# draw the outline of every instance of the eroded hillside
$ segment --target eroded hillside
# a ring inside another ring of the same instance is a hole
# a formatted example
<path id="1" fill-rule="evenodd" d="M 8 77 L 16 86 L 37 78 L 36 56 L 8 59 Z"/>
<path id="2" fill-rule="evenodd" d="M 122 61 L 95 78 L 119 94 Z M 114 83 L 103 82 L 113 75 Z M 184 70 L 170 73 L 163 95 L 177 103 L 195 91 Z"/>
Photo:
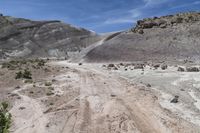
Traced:
<path id="1" fill-rule="evenodd" d="M 166 16 L 158 18 L 158 17 L 141 20 L 138 21 L 136 26 L 130 30 L 122 33 L 109 40 L 106 41 L 101 45 L 97 47 L 92 50 L 86 55 L 85 60 L 90 62 L 118 61 L 147 61 L 151 60 L 155 61 L 173 61 L 186 60 L 197 61 L 199 57 L 200 53 L 200 41 L 199 37 L 200 33 L 200 26 L 199 28 L 200 20 L 200 14 L 195 12 L 189 13 L 181 13 L 179 14 Z"/>
<path id="2" fill-rule="evenodd" d="M 70 57 L 70 52 L 77 52 L 99 39 L 95 33 L 82 28 L 75 27 L 71 25 L 62 23 L 61 21 L 33 21 L 25 19 L 19 18 L 15 18 L 1 15 L 0 18 L 0 59 L 16 57 L 20 57 L 24 58 L 31 57 L 66 57 L 66 58 Z"/>

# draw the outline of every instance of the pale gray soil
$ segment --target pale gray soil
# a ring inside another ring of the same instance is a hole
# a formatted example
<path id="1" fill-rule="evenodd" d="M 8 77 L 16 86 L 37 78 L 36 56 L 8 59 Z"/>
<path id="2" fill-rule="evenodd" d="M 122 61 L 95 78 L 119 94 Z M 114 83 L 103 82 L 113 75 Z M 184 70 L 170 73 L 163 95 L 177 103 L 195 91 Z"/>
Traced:
<path id="1" fill-rule="evenodd" d="M 182 80 L 189 84 L 190 82 L 187 75 L 195 75 L 199 73 L 180 73 L 176 72 L 175 68 L 170 68 L 165 71 L 157 70 L 151 70 L 147 67 L 144 71 L 143 76 L 141 70 L 132 70 L 129 67 L 127 72 L 122 66 L 119 70 L 109 70 L 102 67 L 102 64 L 86 64 L 80 65 L 63 61 L 56 61 L 48 63 L 52 71 L 52 72 L 40 77 L 40 80 L 35 80 L 34 87 L 33 84 L 26 84 L 22 83 L 20 89 L 15 89 L 10 93 L 14 93 L 22 98 L 14 100 L 10 111 L 12 114 L 13 123 L 12 124 L 11 131 L 17 133 L 33 133 L 37 132 L 42 133 L 81 133 L 79 132 L 98 133 L 133 133 L 197 133 L 200 131 L 199 116 L 199 105 L 198 90 L 191 87 L 183 91 L 179 91 Z M 169 103 L 175 94 L 180 96 L 180 101 L 177 103 Z M 46 82 L 51 82 L 52 89 L 45 85 Z M 150 83 L 153 87 L 147 87 L 146 83 Z M 7 89 L 5 83 L 3 88 L 1 90 Z M 50 95 L 46 95 L 49 91 L 53 93 Z M 196 78 L 194 83 L 199 82 Z M 60 72 L 55 73 L 59 68 Z M 156 81 L 160 78 L 160 83 Z"/>

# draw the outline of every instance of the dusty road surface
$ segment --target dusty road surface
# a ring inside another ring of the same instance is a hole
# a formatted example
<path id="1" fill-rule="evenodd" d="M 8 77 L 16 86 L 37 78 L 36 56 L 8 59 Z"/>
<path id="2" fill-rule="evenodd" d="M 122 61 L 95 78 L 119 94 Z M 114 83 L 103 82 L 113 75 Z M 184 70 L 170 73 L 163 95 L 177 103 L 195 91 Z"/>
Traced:
<path id="1" fill-rule="evenodd" d="M 10 112 L 12 113 L 13 123 L 11 130 L 11 132 L 18 133 L 199 133 L 200 129 L 199 125 L 186 120 L 160 105 L 160 93 L 151 88 L 141 84 L 132 83 L 117 73 L 101 69 L 102 64 L 85 64 L 81 65 L 69 63 L 65 61 L 60 61 L 58 62 L 51 62 L 47 65 L 60 69 L 59 73 L 53 73 L 43 79 L 35 81 L 33 84 L 28 84 L 22 85 L 20 89 L 15 90 L 11 93 L 18 95 L 20 98 L 14 102 Z M 51 93 L 42 92 L 45 90 L 51 90 Z M 51 85 L 44 85 L 45 83 L 51 81 Z"/>

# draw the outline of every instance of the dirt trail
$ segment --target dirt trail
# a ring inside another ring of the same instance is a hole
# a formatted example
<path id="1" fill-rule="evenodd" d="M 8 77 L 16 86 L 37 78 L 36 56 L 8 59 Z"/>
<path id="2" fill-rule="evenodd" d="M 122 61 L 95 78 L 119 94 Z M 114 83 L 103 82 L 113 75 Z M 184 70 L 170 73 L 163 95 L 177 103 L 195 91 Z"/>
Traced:
<path id="1" fill-rule="evenodd" d="M 77 132 L 86 133 L 91 132 L 99 133 L 132 132 L 132 131 L 146 133 L 159 133 L 167 131 L 159 121 L 159 119 L 154 118 L 148 111 L 133 103 L 132 102 L 130 106 L 126 98 L 126 89 L 128 85 L 118 79 L 96 70 L 80 67 L 76 69 L 78 70 L 81 78 L 80 81 L 80 106 L 78 110 L 77 118 L 74 122 L 75 125 L 73 131 L 79 133 Z M 68 133 L 69 129 L 68 123 L 65 124 L 66 128 L 63 131 L 63 133 Z"/>
<path id="2" fill-rule="evenodd" d="M 20 94 L 20 91 L 29 87 L 30 86 L 25 86 L 22 88 L 13 92 L 17 94 L 21 97 L 21 100 L 17 101 L 11 111 L 13 115 L 15 126 L 12 130 L 16 133 L 82 133 L 175 133 L 173 132 L 182 133 L 188 133 L 198 131 L 195 126 L 177 117 L 164 109 L 155 101 L 159 100 L 150 88 L 143 87 L 139 87 L 136 85 L 131 84 L 124 79 L 115 74 L 104 71 L 93 65 L 85 65 L 79 66 L 76 64 L 72 64 L 60 61 L 62 62 L 54 62 L 50 65 L 68 67 L 71 72 L 71 76 L 67 71 L 61 75 L 55 75 L 61 80 L 66 79 L 67 75 L 71 77 L 70 81 L 65 81 L 67 86 L 70 82 L 70 88 L 64 86 L 60 87 L 63 92 L 60 97 L 54 96 L 58 99 L 67 93 L 69 89 L 77 88 L 78 88 L 78 93 L 71 98 L 56 106 L 56 103 L 52 112 L 45 114 L 43 106 L 39 100 Z M 47 123 L 55 123 L 50 125 L 50 127 L 46 127 Z M 18 108 L 25 107 L 22 111 Z M 77 82 L 72 81 L 75 79 Z M 74 78 L 73 75 L 77 75 Z M 64 108 L 61 111 L 60 108 Z M 56 122 L 60 120 L 57 124 Z"/>
<path id="3" fill-rule="evenodd" d="M 20 89 L 14 91 L 13 93 L 18 95 L 22 98 L 18 101 L 16 101 L 14 106 L 11 110 L 12 117 L 14 121 L 14 129 L 12 129 L 14 133 L 45 133 L 46 131 L 45 127 L 47 123 L 47 118 L 44 116 L 43 111 L 44 111 L 43 108 L 37 100 L 21 94 L 20 91 L 27 89 L 29 86 L 30 85 L 26 85 Z"/>

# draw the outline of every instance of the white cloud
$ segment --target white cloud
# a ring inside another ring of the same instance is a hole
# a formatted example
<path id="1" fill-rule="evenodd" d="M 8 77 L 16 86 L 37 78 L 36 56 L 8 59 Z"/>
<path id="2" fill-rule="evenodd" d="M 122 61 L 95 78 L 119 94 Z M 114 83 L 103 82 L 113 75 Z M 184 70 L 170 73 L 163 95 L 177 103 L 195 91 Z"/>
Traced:
<path id="1" fill-rule="evenodd" d="M 150 7 L 160 4 L 162 4 L 168 1 L 169 0 L 143 0 L 143 1 L 145 4 L 144 8 L 145 7 Z"/>
<path id="2" fill-rule="evenodd" d="M 122 19 L 109 19 L 104 22 L 104 24 L 114 24 L 127 23 L 133 23 L 137 20 L 135 19 L 130 19 L 132 18 L 128 19 L 120 18 Z"/>
<path id="3" fill-rule="evenodd" d="M 128 23 L 133 23 L 138 22 L 136 21 L 142 18 L 147 16 L 144 16 L 148 13 L 146 13 L 148 9 L 154 7 L 165 3 L 169 1 L 170 0 L 143 0 L 144 4 L 143 5 L 138 7 L 134 9 L 129 10 L 128 12 L 125 16 L 118 18 L 114 18 L 108 19 L 103 23 L 106 24 L 113 24 Z"/>
<path id="4" fill-rule="evenodd" d="M 106 24 L 113 24 L 128 23 L 135 23 L 142 14 L 141 13 L 138 9 L 134 9 L 129 11 L 128 10 L 128 15 L 124 16 L 125 17 L 117 18 L 108 19 L 103 23 Z"/>
<path id="5" fill-rule="evenodd" d="M 200 1 L 196 1 L 191 3 L 187 4 L 189 3 L 180 5 L 170 8 L 171 9 L 176 9 L 188 7 L 196 5 L 199 5 L 200 3 Z"/>

